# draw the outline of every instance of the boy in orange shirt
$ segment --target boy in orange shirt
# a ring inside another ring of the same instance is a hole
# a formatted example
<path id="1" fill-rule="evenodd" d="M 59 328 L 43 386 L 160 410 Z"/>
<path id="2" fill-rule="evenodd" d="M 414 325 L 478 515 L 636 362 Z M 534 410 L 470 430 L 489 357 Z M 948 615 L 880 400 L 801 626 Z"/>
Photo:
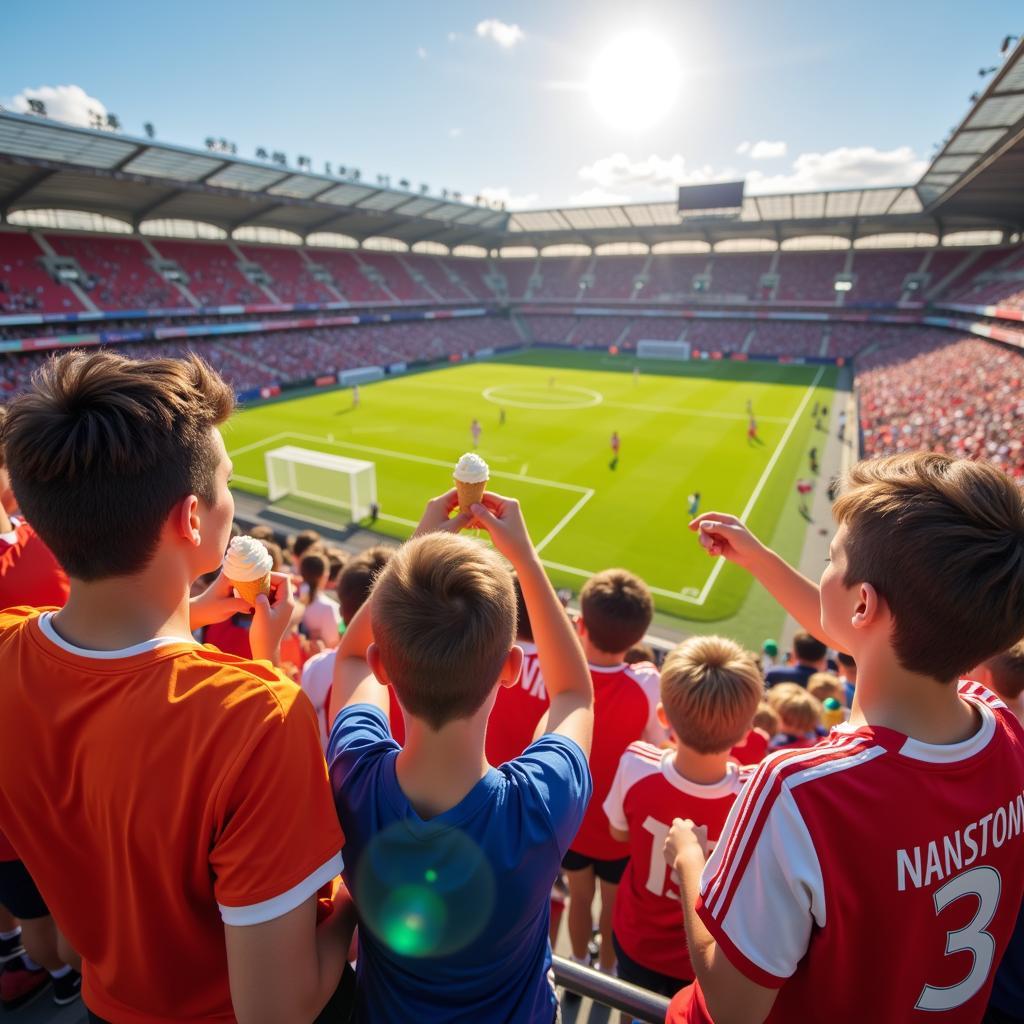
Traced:
<path id="1" fill-rule="evenodd" d="M 189 605 L 190 583 L 220 565 L 232 525 L 231 464 L 217 429 L 234 407 L 230 388 L 200 359 L 133 361 L 102 353 L 69 353 L 42 366 L 29 392 L 12 402 L 0 440 L 21 506 L 72 580 L 67 605 L 55 613 L 21 606 L 0 615 L 0 827 L 24 862 L 83 967 L 83 998 L 95 1018 L 117 1022 L 313 1020 L 339 986 L 352 924 L 341 906 L 317 929 L 317 892 L 340 873 L 342 836 L 335 817 L 312 706 L 271 664 L 294 607 L 290 583 L 278 575 L 271 600 L 257 598 L 250 638 L 256 661 L 247 661 L 195 643 L 191 631 L 245 608 L 222 577 Z"/>

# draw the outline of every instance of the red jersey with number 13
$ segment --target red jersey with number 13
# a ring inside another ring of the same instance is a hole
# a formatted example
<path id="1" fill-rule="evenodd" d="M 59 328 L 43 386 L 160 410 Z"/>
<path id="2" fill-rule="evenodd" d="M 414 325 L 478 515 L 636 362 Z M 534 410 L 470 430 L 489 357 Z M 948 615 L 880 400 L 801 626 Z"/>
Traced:
<path id="1" fill-rule="evenodd" d="M 929 745 L 885 728 L 840 726 L 814 748 L 773 753 L 759 766 L 736 803 L 702 878 L 697 912 L 734 966 L 759 985 L 780 989 L 768 1022 L 890 1021 L 905 1024 L 976 1024 L 983 1016 L 996 969 L 1013 931 L 1024 891 L 1024 727 L 994 694 L 969 681 L 960 685 L 960 696 L 974 708 L 981 725 L 973 737 L 957 745 Z M 667 1019 L 673 1024 L 707 1021 L 700 992 L 677 995 Z"/>

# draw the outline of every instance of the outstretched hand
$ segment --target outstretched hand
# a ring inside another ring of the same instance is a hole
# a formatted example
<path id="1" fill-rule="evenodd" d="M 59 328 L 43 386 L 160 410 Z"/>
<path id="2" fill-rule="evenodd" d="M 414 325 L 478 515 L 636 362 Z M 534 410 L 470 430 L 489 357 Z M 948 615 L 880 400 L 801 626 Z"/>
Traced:
<path id="1" fill-rule="evenodd" d="M 736 516 L 711 511 L 700 515 L 689 523 L 689 529 L 697 533 L 701 546 L 713 557 L 719 556 L 748 569 L 752 561 L 764 550 L 762 544 L 743 522 Z"/>
<path id="2" fill-rule="evenodd" d="M 524 520 L 519 502 L 515 499 L 486 491 L 480 503 L 472 505 L 473 524 L 487 531 L 496 549 L 510 561 L 517 569 L 536 555 Z"/>
<path id="3" fill-rule="evenodd" d="M 291 575 L 285 573 L 271 573 L 271 597 L 263 594 L 257 596 L 253 610 L 253 617 L 249 633 L 250 646 L 254 659 L 277 663 L 280 644 L 289 627 L 296 604 Z"/>
<path id="4" fill-rule="evenodd" d="M 469 526 L 473 519 L 471 514 L 460 511 L 453 517 L 451 513 L 458 508 L 459 503 L 457 490 L 454 488 L 430 500 L 413 535 L 414 539 L 433 532 L 449 532 L 456 533 Z"/>

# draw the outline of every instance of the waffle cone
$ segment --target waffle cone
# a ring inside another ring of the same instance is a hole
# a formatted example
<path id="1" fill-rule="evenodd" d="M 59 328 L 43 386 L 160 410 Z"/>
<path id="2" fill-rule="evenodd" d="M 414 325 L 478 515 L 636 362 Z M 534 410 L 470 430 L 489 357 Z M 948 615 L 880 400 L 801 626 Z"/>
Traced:
<path id="1" fill-rule="evenodd" d="M 251 581 L 230 581 L 242 600 L 254 607 L 257 596 L 262 593 L 269 596 L 271 588 L 271 574 L 268 573 L 259 579 Z"/>
<path id="2" fill-rule="evenodd" d="M 480 502 L 487 486 L 487 481 L 472 483 L 456 480 L 455 484 L 459 501 L 460 511 L 470 513 L 472 504 Z"/>

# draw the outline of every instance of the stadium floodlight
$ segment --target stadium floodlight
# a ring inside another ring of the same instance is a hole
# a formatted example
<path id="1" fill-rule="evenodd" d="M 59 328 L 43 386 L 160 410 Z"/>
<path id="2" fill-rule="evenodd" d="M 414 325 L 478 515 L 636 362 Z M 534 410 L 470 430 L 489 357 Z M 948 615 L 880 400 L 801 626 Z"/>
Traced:
<path id="1" fill-rule="evenodd" d="M 1003 41 L 1000 48 L 1000 52 L 1004 54 L 1009 50 L 1010 46 L 1021 37 L 1014 35 L 1007 35 Z"/>
<path id="2" fill-rule="evenodd" d="M 847 292 L 851 290 L 853 286 L 853 282 L 848 279 L 835 280 L 833 287 L 836 292 Z"/>
<path id="3" fill-rule="evenodd" d="M 978 73 L 979 77 L 984 77 L 990 74 L 994 73 L 998 70 L 998 66 L 992 66 L 987 68 L 979 68 Z"/>
<path id="4" fill-rule="evenodd" d="M 146 135 L 150 139 L 154 139 L 156 132 L 155 127 L 152 122 L 145 122 L 143 126 L 144 131 Z"/>
<path id="5" fill-rule="evenodd" d="M 293 446 L 286 446 L 267 452 L 265 460 L 269 499 L 273 503 L 289 497 L 341 512 L 341 520 L 355 522 L 370 516 L 374 505 L 380 512 L 377 496 L 375 464 L 369 461 L 345 457 Z"/>

